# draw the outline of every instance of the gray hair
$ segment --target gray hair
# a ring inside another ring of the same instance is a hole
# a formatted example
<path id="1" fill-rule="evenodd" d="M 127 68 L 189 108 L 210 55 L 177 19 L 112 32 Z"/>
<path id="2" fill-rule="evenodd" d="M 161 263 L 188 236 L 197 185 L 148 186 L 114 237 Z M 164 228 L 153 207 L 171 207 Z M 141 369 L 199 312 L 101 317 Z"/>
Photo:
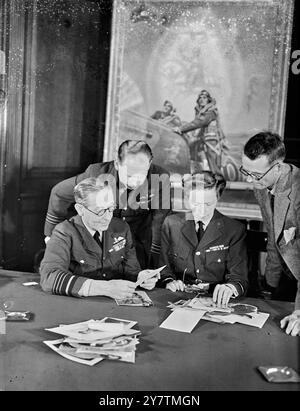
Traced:
<path id="1" fill-rule="evenodd" d="M 110 187 L 107 181 L 103 181 L 103 179 L 92 177 L 83 180 L 74 187 L 74 196 L 76 203 L 80 204 L 84 206 L 87 206 L 87 202 L 88 196 L 92 193 L 97 193 L 102 190 L 106 188 Z"/>

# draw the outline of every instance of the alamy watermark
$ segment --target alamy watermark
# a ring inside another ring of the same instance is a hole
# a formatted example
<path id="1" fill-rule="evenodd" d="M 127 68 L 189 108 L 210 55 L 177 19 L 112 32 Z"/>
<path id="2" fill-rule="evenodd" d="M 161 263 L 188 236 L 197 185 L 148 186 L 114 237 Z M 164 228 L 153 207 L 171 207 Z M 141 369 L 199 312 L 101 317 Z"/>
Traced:
<path id="1" fill-rule="evenodd" d="M 300 72 L 300 50 L 294 50 L 291 56 L 292 60 L 294 60 L 292 64 L 291 65 L 291 70 L 294 75 L 298 75 Z"/>
<path id="2" fill-rule="evenodd" d="M 146 179 L 143 184 L 131 190 L 122 190 L 122 188 L 117 186 L 117 182 L 114 176 L 110 174 L 103 174 L 97 177 L 101 185 L 108 185 L 113 191 L 116 202 L 117 209 L 122 210 L 129 208 L 133 210 L 141 209 L 148 210 L 170 209 L 176 201 L 175 209 L 185 211 L 190 209 L 189 195 L 192 190 L 198 190 L 202 193 L 205 186 L 203 176 L 200 172 L 197 176 L 189 174 L 179 175 L 172 175 L 172 182 L 168 174 L 151 174 L 149 181 Z"/>

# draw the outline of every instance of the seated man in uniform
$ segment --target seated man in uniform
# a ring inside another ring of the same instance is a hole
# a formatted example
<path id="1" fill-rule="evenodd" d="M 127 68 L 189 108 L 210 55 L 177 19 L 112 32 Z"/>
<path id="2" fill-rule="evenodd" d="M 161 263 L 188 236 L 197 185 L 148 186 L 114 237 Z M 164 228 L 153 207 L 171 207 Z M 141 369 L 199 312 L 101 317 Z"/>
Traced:
<path id="1" fill-rule="evenodd" d="M 147 274 L 148 270 L 141 271 L 133 244 L 130 229 L 127 223 L 117 218 L 113 218 L 113 213 L 115 206 L 114 196 L 112 188 L 98 179 L 93 177 L 84 180 L 75 186 L 74 192 L 76 216 L 64 221 L 56 226 L 46 246 L 45 254 L 40 269 L 42 290 L 56 294 L 67 295 L 79 297 L 96 296 L 106 296 L 119 299 L 130 298 L 135 290 L 135 282 Z M 141 285 L 145 289 L 149 290 L 154 288 L 157 278 L 145 280 Z"/>
<path id="2" fill-rule="evenodd" d="M 86 178 L 102 176 L 104 178 L 110 177 L 109 182 L 113 180 L 116 186 L 116 208 L 113 216 L 121 218 L 129 224 L 138 260 L 142 268 L 157 267 L 159 259 L 161 226 L 165 217 L 170 212 L 170 205 L 167 201 L 163 201 L 163 191 L 169 189 L 169 176 L 167 171 L 161 167 L 152 163 L 153 156 L 150 146 L 143 141 L 135 140 L 126 140 L 119 147 L 116 160 L 102 163 L 91 164 L 83 173 L 60 182 L 53 187 L 51 192 L 44 230 L 47 240 L 51 235 L 55 225 L 69 217 L 68 212 L 70 207 L 74 202 L 74 196 L 73 192 L 75 185 Z M 161 180 L 161 184 L 156 183 Z"/>
<path id="3" fill-rule="evenodd" d="M 209 171 L 205 171 L 201 173 L 189 176 L 189 181 L 185 181 L 185 188 L 191 213 L 170 215 L 165 219 L 162 229 L 160 264 L 168 266 L 161 272 L 162 283 L 171 291 L 184 290 L 184 284 L 204 282 L 209 284 L 209 290 L 213 292 L 213 301 L 220 306 L 226 306 L 231 298 L 245 294 L 248 285 L 247 252 L 245 240 L 246 232 L 244 225 L 236 220 L 226 217 L 216 210 L 217 202 L 226 185 L 224 178 Z"/>

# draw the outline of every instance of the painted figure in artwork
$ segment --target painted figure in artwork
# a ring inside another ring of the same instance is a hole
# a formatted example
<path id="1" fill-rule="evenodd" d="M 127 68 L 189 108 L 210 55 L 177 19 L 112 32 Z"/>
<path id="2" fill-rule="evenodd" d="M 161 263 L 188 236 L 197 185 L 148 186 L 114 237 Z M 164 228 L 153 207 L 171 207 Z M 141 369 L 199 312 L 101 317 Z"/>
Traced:
<path id="1" fill-rule="evenodd" d="M 196 101 L 195 112 L 195 117 L 192 122 L 186 123 L 179 127 L 174 127 L 173 131 L 188 136 L 186 138 L 190 148 L 191 166 L 191 172 L 197 172 L 203 170 L 209 170 L 215 173 L 220 172 L 226 161 L 226 155 L 228 148 L 225 136 L 220 125 L 220 121 L 216 101 L 207 90 L 202 90 L 198 96 Z"/>
<path id="2" fill-rule="evenodd" d="M 173 105 L 169 100 L 165 100 L 163 104 L 163 110 L 158 110 L 154 112 L 151 116 L 152 119 L 158 120 L 162 122 L 167 126 L 172 127 L 179 127 L 181 126 L 181 122 L 180 117 L 176 114 L 176 110 Z"/>

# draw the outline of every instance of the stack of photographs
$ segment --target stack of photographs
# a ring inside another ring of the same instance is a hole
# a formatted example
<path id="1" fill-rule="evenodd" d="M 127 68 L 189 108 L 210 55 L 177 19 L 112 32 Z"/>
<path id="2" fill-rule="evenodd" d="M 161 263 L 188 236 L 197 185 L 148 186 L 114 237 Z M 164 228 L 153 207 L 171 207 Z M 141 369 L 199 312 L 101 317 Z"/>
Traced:
<path id="1" fill-rule="evenodd" d="M 106 359 L 135 363 L 135 356 L 136 346 L 139 342 L 138 337 L 141 331 L 131 328 L 138 323 L 136 322 L 116 318 L 106 317 L 100 320 L 90 320 L 83 322 L 65 325 L 46 329 L 46 330 L 65 336 L 57 340 L 47 341 L 43 341 L 46 345 L 63 357 L 76 362 L 92 366 Z"/>

